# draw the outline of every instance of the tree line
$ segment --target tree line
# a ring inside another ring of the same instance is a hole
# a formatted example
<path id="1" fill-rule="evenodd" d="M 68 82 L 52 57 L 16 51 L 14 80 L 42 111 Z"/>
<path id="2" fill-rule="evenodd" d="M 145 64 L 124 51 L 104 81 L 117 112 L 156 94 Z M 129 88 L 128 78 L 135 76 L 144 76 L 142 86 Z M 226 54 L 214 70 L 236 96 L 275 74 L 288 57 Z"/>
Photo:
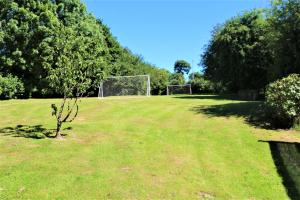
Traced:
<path id="1" fill-rule="evenodd" d="M 248 11 L 242 14 L 227 20 L 224 24 L 218 25 L 213 29 L 211 39 L 205 48 L 205 50 L 201 57 L 201 64 L 206 78 L 223 86 L 226 91 L 236 93 L 243 90 L 254 90 L 264 93 L 267 84 L 293 73 L 300 73 L 300 0 L 277 0 L 271 2 L 271 8 L 265 9 Z"/>
<path id="2" fill-rule="evenodd" d="M 52 115 L 56 120 L 55 138 L 62 138 L 61 129 L 64 123 L 73 121 L 79 113 L 79 98 L 95 93 L 102 80 L 108 76 L 138 75 L 147 74 L 151 76 L 151 86 L 153 94 L 163 94 L 172 74 L 166 70 L 158 68 L 144 61 L 142 57 L 134 54 L 128 49 L 121 46 L 111 33 L 109 29 L 103 22 L 87 12 L 85 5 L 79 0 L 14 0 L 1 0 L 0 5 L 0 99 L 40 97 L 60 97 L 62 102 L 51 104 Z"/>
<path id="3" fill-rule="evenodd" d="M 18 0 L 13 1 L 9 0 L 0 0 L 0 78 L 6 78 L 6 82 L 18 81 L 18 86 L 24 90 L 22 98 L 35 97 L 57 97 L 61 95 L 50 86 L 51 83 L 48 78 L 52 69 L 57 69 L 62 67 L 62 65 L 72 65 L 77 64 L 84 65 L 88 68 L 93 66 L 94 72 L 91 76 L 92 81 L 105 76 L 148 74 L 152 77 L 151 85 L 153 94 L 160 94 L 165 92 L 165 88 L 169 80 L 170 73 L 166 70 L 158 68 L 151 64 L 145 62 L 141 56 L 135 55 L 128 49 L 121 46 L 117 40 L 112 34 L 107 26 L 103 22 L 87 12 L 85 5 L 79 0 L 71 0 L 67 1 L 63 0 L 30 0 L 26 1 Z M 2 98 L 9 98 L 11 95 L 3 93 Z M 90 92 L 94 91 L 96 87 L 90 87 Z M 68 44 L 70 40 L 74 41 L 72 45 Z M 62 72 L 56 75 L 64 75 Z M 17 91 L 15 95 L 21 95 Z"/>
<path id="4" fill-rule="evenodd" d="M 212 32 L 212 36 L 202 55 L 201 64 L 204 69 L 204 78 L 212 81 L 214 85 L 220 85 L 223 92 L 238 93 L 240 97 L 248 99 L 256 100 L 259 95 L 265 98 L 263 112 L 267 120 L 271 123 L 273 127 L 288 128 L 293 127 L 299 129 L 300 125 L 300 47 L 300 0 L 273 0 L 271 4 L 270 8 L 266 9 L 249 11 L 228 20 L 223 24 L 216 26 Z"/>

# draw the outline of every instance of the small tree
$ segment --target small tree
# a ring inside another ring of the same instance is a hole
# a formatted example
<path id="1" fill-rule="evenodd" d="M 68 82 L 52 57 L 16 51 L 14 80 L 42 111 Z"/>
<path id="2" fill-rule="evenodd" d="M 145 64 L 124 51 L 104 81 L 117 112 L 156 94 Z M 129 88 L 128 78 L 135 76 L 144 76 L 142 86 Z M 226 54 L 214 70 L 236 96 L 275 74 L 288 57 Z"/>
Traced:
<path id="1" fill-rule="evenodd" d="M 188 74 L 191 68 L 191 66 L 187 61 L 183 60 L 177 60 L 174 65 L 174 69 L 175 73 L 179 73 L 184 74 L 184 73 Z"/>
<path id="2" fill-rule="evenodd" d="M 62 95 L 63 98 L 60 104 L 61 105 L 51 104 L 52 114 L 56 119 L 56 138 L 61 138 L 61 128 L 63 123 L 68 122 L 72 122 L 76 117 L 78 113 L 79 107 L 78 103 L 79 99 L 86 95 L 88 90 L 95 85 L 99 85 L 100 80 L 103 78 L 103 72 L 102 49 L 99 41 L 94 41 L 92 38 L 83 36 L 78 36 L 71 28 L 61 27 L 59 34 L 55 39 L 55 50 L 56 62 L 55 66 L 48 67 L 48 78 L 49 84 L 58 94 Z M 95 52 L 95 46 L 98 47 Z"/>

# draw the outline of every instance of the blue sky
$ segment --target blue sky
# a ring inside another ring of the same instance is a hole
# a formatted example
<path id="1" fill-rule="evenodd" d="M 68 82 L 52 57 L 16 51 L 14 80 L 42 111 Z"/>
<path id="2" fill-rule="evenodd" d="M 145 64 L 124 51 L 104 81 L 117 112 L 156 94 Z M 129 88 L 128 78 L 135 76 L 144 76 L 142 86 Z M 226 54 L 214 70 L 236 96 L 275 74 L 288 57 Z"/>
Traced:
<path id="1" fill-rule="evenodd" d="M 110 27 L 113 34 L 123 46 L 126 46 L 136 54 L 142 55 L 146 61 L 155 65 L 158 67 L 167 69 L 173 71 L 174 62 L 178 59 L 182 59 L 186 60 L 192 64 L 192 71 L 198 71 L 201 69 L 197 65 L 200 61 L 200 57 L 204 46 L 208 43 L 212 29 L 216 25 L 224 22 L 228 19 L 246 10 L 250 10 L 256 8 L 264 8 L 269 6 L 269 0 L 83 0 L 87 6 L 88 10 Z"/>

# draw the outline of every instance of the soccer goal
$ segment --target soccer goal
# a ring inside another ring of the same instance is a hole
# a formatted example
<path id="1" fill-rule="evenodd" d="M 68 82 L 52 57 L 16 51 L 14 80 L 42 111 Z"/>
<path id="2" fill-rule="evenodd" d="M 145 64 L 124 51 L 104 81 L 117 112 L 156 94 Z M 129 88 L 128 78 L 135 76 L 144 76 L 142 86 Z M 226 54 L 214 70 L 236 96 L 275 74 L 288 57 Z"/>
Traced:
<path id="1" fill-rule="evenodd" d="M 185 84 L 183 85 L 168 85 L 167 88 L 167 95 L 183 94 L 192 94 L 191 84 Z"/>
<path id="2" fill-rule="evenodd" d="M 150 76 L 148 75 L 136 75 L 134 76 L 114 76 L 106 78 L 100 85 L 99 89 L 98 98 L 110 97 L 115 96 L 150 96 Z"/>

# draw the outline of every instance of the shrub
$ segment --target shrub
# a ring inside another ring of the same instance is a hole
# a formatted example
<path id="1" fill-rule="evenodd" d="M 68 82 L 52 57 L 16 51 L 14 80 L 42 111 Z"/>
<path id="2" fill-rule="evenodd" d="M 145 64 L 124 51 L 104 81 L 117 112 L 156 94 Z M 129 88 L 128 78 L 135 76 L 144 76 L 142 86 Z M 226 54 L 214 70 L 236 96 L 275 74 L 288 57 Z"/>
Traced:
<path id="1" fill-rule="evenodd" d="M 24 86 L 22 82 L 16 77 L 9 75 L 6 77 L 4 77 L 0 75 L 0 99 L 4 100 L 6 99 L 10 99 L 20 97 L 24 92 Z"/>
<path id="2" fill-rule="evenodd" d="M 299 125 L 300 120 L 300 76 L 297 74 L 292 74 L 287 77 L 280 80 L 275 81 L 275 82 L 268 85 L 266 92 L 266 104 L 270 111 L 270 117 L 272 118 L 273 122 L 276 126 L 285 127 L 290 127 L 294 126 L 295 127 Z"/>
<path id="3" fill-rule="evenodd" d="M 214 84 L 212 82 L 201 77 L 202 78 L 196 78 L 193 80 L 189 81 L 190 85 L 191 83 L 193 93 L 214 93 L 215 91 Z"/>
<path id="4" fill-rule="evenodd" d="M 172 85 L 181 85 L 185 83 L 184 75 L 180 73 L 173 73 L 175 74 L 171 74 L 171 76 L 169 78 L 169 84 Z"/>

